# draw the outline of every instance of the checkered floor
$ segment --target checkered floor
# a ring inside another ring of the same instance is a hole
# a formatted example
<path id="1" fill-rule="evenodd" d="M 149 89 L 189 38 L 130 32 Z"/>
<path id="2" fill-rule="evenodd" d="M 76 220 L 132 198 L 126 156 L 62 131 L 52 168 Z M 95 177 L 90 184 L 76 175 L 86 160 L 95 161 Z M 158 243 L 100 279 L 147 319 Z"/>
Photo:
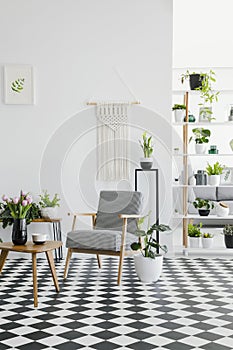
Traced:
<path id="1" fill-rule="evenodd" d="M 33 303 L 31 265 L 30 260 L 15 259 L 7 261 L 0 279 L 0 349 L 38 350 L 42 349 L 67 350 L 80 349 L 101 350 L 124 349 L 147 350 L 151 349 L 178 350 L 198 349 L 207 350 L 233 350 L 233 260 L 190 258 L 165 259 L 162 278 L 157 283 L 149 284 L 143 284 L 139 282 L 134 270 L 133 260 L 127 259 L 124 264 L 122 287 L 116 286 L 117 267 L 117 260 L 109 258 L 104 258 L 102 271 L 98 270 L 96 260 L 92 259 L 73 259 L 66 283 L 61 282 L 65 262 L 56 264 L 61 290 L 59 294 L 55 293 L 46 261 L 42 259 L 38 261 L 39 296 L 39 308 L 34 310 Z"/>

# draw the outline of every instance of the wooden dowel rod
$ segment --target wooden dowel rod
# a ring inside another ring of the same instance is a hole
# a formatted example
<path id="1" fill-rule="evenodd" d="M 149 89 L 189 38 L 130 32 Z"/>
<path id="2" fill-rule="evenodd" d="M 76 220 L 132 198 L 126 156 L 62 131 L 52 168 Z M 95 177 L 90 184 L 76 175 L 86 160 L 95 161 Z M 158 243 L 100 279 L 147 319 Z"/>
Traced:
<path id="1" fill-rule="evenodd" d="M 97 102 L 88 102 L 85 104 L 90 105 L 97 105 Z M 131 104 L 140 104 L 140 101 L 133 101 L 131 102 L 129 103 Z M 117 101 L 116 103 L 118 103 Z M 120 101 L 119 103 L 121 103 Z M 123 101 L 122 103 L 124 103 Z"/>

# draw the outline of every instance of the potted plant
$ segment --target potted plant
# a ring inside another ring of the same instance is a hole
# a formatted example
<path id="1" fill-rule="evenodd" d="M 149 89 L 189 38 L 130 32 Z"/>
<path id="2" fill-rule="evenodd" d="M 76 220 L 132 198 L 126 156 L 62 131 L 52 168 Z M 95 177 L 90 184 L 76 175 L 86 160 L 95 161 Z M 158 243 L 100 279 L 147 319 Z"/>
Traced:
<path id="1" fill-rule="evenodd" d="M 210 212 L 211 211 L 209 210 L 214 208 L 214 203 L 207 199 L 196 198 L 194 202 L 193 203 L 194 207 L 199 210 L 198 211 L 200 216 L 208 216 Z"/>
<path id="2" fill-rule="evenodd" d="M 192 72 L 191 74 L 188 69 L 186 72 L 181 75 L 181 83 L 183 84 L 185 80 L 189 80 L 190 89 L 192 90 L 196 90 L 197 88 L 201 87 L 203 78 L 200 73 Z"/>
<path id="3" fill-rule="evenodd" d="M 204 154 L 206 151 L 206 145 L 209 141 L 209 138 L 211 134 L 211 132 L 209 129 L 199 128 L 194 128 L 196 129 L 192 129 L 195 139 L 195 150 L 197 154 Z M 189 140 L 190 143 L 193 138 L 192 135 Z"/>
<path id="4" fill-rule="evenodd" d="M 43 218 L 53 219 L 57 218 L 57 207 L 61 206 L 60 205 L 59 203 L 60 199 L 58 196 L 57 192 L 51 200 L 50 197 L 50 196 L 47 190 L 44 190 L 42 195 L 40 195 L 40 200 L 39 204 L 41 208 L 41 214 Z"/>
<path id="5" fill-rule="evenodd" d="M 12 240 L 13 244 L 18 245 L 22 245 L 26 244 L 27 240 L 27 224 L 26 217 L 29 211 L 32 206 L 32 198 L 29 193 L 26 193 L 20 190 L 20 195 L 13 197 L 9 197 L 5 195 L 2 196 L 3 203 L 0 204 L 1 210 L 0 218 L 3 222 L 5 228 L 8 222 L 13 223 L 12 236 Z"/>
<path id="6" fill-rule="evenodd" d="M 229 225 L 229 224 L 224 226 L 223 231 L 224 239 L 226 248 L 233 248 L 233 225 Z"/>
<path id="7" fill-rule="evenodd" d="M 209 233 L 203 233 L 202 238 L 202 247 L 204 248 L 208 248 L 208 249 L 212 247 L 213 245 L 213 234 Z"/>
<path id="8" fill-rule="evenodd" d="M 143 151 L 144 157 L 140 159 L 140 164 L 142 169 L 149 169 L 152 167 L 153 163 L 153 158 L 151 157 L 153 153 L 152 136 L 147 137 L 147 133 L 145 131 L 142 135 L 142 142 L 140 139 L 139 142 L 141 147 Z"/>
<path id="9" fill-rule="evenodd" d="M 185 118 L 186 106 L 182 104 L 174 104 L 173 108 L 172 106 L 172 111 L 174 111 L 175 121 L 176 122 L 183 122 L 184 118 Z"/>
<path id="10" fill-rule="evenodd" d="M 217 162 L 211 166 L 208 162 L 207 168 L 206 166 L 206 170 L 208 177 L 208 181 L 209 185 L 214 186 L 219 186 L 220 182 L 220 176 L 223 172 L 224 168 L 225 170 L 225 165 L 222 165 L 218 162 Z"/>
<path id="11" fill-rule="evenodd" d="M 153 224 L 147 231 L 139 229 L 144 220 L 144 217 L 138 221 L 138 228 L 135 233 L 136 236 L 138 236 L 138 241 L 131 244 L 131 249 L 135 251 L 140 250 L 141 254 L 135 255 L 134 258 L 136 272 L 140 280 L 145 283 L 149 282 L 153 282 L 158 280 L 160 276 L 162 271 L 163 255 L 155 253 L 158 247 L 166 253 L 168 248 L 164 245 L 160 245 L 153 236 L 153 232 L 156 231 L 163 232 L 171 230 L 169 226 L 161 224 L 157 225 L 158 224 Z M 141 242 L 141 238 L 143 238 L 143 245 Z"/>
<path id="12" fill-rule="evenodd" d="M 187 69 L 186 73 L 182 74 L 181 76 L 181 80 L 182 84 L 186 79 L 189 79 L 190 85 L 190 89 L 192 90 L 196 90 L 200 91 L 200 97 L 204 100 L 202 101 L 204 102 L 199 104 L 200 108 L 200 112 L 199 115 L 200 121 L 210 121 L 215 119 L 212 115 L 212 103 L 218 101 L 219 91 L 215 92 L 212 89 L 212 82 L 216 82 L 215 73 L 213 70 L 208 71 L 210 72 L 204 73 L 194 73 L 196 72 L 190 73 Z"/>
<path id="13" fill-rule="evenodd" d="M 202 234 L 201 230 L 202 224 L 200 221 L 199 226 L 197 223 L 196 225 L 191 223 L 188 224 L 188 230 L 189 244 L 191 248 L 199 248 L 200 246 L 201 238 Z"/>

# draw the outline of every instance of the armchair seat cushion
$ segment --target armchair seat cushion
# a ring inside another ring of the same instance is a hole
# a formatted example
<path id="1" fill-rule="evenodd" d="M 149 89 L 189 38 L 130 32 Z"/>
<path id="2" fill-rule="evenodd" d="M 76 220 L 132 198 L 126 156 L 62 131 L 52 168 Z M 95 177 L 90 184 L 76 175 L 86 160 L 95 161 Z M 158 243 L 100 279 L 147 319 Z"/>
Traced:
<path id="1" fill-rule="evenodd" d="M 121 243 L 122 231 L 105 230 L 101 230 L 95 229 L 93 230 L 78 230 L 72 231 L 67 234 L 66 247 L 69 248 L 89 249 L 102 250 L 109 250 L 119 252 L 121 247 Z M 138 239 L 134 234 L 128 232 L 126 233 L 125 248 L 127 250 L 131 250 L 130 245 Z"/>

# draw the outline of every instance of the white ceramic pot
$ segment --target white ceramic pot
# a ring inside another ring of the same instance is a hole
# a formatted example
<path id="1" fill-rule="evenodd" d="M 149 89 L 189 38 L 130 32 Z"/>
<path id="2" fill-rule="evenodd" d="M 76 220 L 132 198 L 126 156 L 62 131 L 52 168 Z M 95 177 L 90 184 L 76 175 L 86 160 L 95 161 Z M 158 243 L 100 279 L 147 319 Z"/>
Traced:
<path id="1" fill-rule="evenodd" d="M 209 238 L 206 238 L 202 237 L 202 247 L 205 248 L 211 248 L 213 245 L 213 237 Z"/>
<path id="2" fill-rule="evenodd" d="M 41 208 L 41 214 L 43 218 L 50 219 L 56 219 L 58 216 L 57 211 L 57 207 L 47 207 L 45 208 Z"/>
<path id="3" fill-rule="evenodd" d="M 197 143 L 196 142 L 195 147 L 196 154 L 205 154 L 206 152 L 206 144 L 204 143 L 201 144 Z"/>
<path id="4" fill-rule="evenodd" d="M 155 259 L 150 258 L 146 258 L 140 254 L 141 255 L 135 255 L 134 258 L 135 267 L 138 278 L 143 282 L 146 283 L 154 282 L 158 280 L 162 272 L 163 256 L 161 255 L 156 256 Z"/>
<path id="5" fill-rule="evenodd" d="M 142 157 L 144 158 L 140 158 L 140 164 L 142 169 L 151 169 L 153 164 L 153 158 L 149 157 L 148 158 Z"/>
<path id="6" fill-rule="evenodd" d="M 189 237 L 189 244 L 190 248 L 200 248 L 201 238 L 202 237 Z"/>
<path id="7" fill-rule="evenodd" d="M 222 202 L 220 202 L 215 204 L 215 211 L 217 216 L 221 217 L 225 217 L 229 215 L 229 206 Z"/>
<path id="8" fill-rule="evenodd" d="M 220 175 L 211 175 L 209 176 L 208 177 L 208 184 L 212 186 L 219 186 L 220 182 Z"/>
<path id="9" fill-rule="evenodd" d="M 176 109 L 178 110 L 174 110 L 175 122 L 183 122 L 186 114 L 186 111 L 181 109 Z"/>
<path id="10" fill-rule="evenodd" d="M 36 233 L 32 234 L 32 239 L 33 243 L 37 244 L 41 244 L 45 243 L 47 236 L 46 234 L 40 233 Z"/>

